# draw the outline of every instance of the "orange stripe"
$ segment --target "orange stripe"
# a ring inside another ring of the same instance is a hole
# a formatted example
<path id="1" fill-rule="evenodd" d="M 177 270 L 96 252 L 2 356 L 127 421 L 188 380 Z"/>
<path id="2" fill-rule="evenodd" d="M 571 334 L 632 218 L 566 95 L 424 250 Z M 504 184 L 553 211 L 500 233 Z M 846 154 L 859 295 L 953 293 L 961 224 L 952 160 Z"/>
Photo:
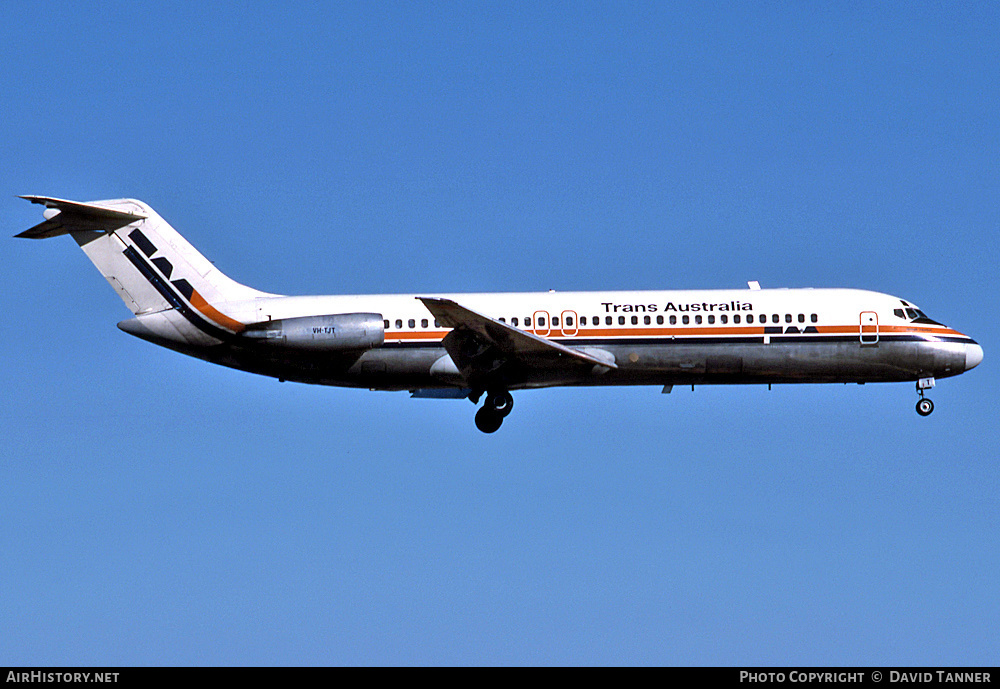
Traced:
<path id="1" fill-rule="evenodd" d="M 246 329 L 244 324 L 229 317 L 217 310 L 209 303 L 195 290 L 193 290 L 191 302 L 201 313 L 209 318 L 216 323 L 228 329 L 238 333 Z"/>
<path id="2" fill-rule="evenodd" d="M 388 331 L 384 334 L 386 339 L 437 339 L 442 339 L 451 331 L 406 331 L 390 332 Z"/>
<path id="3" fill-rule="evenodd" d="M 902 333 L 948 335 L 965 337 L 963 334 L 948 327 L 905 326 L 880 326 L 880 331 Z"/>

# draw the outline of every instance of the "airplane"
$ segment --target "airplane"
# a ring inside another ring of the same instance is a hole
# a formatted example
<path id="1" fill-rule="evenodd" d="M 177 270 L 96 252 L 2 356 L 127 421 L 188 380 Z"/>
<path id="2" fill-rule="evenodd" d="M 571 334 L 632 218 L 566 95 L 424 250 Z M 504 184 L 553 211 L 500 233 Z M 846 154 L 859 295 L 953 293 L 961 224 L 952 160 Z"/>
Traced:
<path id="1" fill-rule="evenodd" d="M 980 364 L 984 349 L 971 338 L 930 318 L 913 303 L 887 294 L 855 289 L 763 289 L 755 282 L 740 290 L 626 291 L 396 295 L 286 296 L 259 291 L 226 277 L 147 204 L 134 199 L 79 202 L 40 196 L 20 197 L 45 207 L 43 222 L 15 236 L 38 239 L 70 234 L 135 316 L 117 324 L 125 333 L 206 361 L 287 381 L 378 390 L 410 391 L 412 397 L 468 399 L 483 404 L 474 417 L 477 428 L 487 434 L 497 431 L 513 407 L 512 391 L 559 386 L 656 385 L 669 393 L 674 385 L 808 383 L 916 382 L 918 415 L 928 416 L 935 407 L 925 393 L 938 379 L 958 375 Z"/>

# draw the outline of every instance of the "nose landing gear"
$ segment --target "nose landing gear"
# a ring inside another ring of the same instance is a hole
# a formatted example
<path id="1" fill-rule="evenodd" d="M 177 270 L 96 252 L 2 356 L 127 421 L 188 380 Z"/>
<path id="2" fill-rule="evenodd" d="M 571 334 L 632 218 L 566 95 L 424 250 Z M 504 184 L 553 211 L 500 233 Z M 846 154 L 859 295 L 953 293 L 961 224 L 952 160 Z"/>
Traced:
<path id="1" fill-rule="evenodd" d="M 510 393 L 506 391 L 495 391 L 487 394 L 483 407 L 476 413 L 475 422 L 478 429 L 485 433 L 492 433 L 498 430 L 502 424 L 503 420 L 511 411 L 513 407 L 513 399 Z"/>
<path id="2" fill-rule="evenodd" d="M 924 390 L 932 388 L 935 382 L 933 377 L 928 378 L 922 378 L 917 381 L 916 386 L 920 398 L 916 405 L 916 410 L 919 415 L 924 416 L 930 415 L 934 409 L 934 405 L 932 401 L 924 396 Z"/>

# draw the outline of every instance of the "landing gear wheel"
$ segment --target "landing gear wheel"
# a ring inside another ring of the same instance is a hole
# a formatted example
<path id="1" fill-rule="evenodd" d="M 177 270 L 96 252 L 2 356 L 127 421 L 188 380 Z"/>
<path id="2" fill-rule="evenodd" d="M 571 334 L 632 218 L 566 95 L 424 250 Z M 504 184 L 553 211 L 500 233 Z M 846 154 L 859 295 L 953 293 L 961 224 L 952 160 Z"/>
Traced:
<path id="1" fill-rule="evenodd" d="M 916 410 L 919 415 L 924 416 L 930 415 L 934 409 L 934 404 L 930 399 L 922 398 L 916 403 Z"/>
<path id="2" fill-rule="evenodd" d="M 502 424 L 504 416 L 499 412 L 488 406 L 484 406 L 476 413 L 475 420 L 476 425 L 479 430 L 485 433 L 492 433 L 498 430 Z"/>
<path id="3" fill-rule="evenodd" d="M 502 417 L 509 415 L 513 407 L 513 399 L 511 394 L 505 390 L 498 392 L 493 392 L 489 393 L 485 402 L 485 407 L 492 409 Z"/>

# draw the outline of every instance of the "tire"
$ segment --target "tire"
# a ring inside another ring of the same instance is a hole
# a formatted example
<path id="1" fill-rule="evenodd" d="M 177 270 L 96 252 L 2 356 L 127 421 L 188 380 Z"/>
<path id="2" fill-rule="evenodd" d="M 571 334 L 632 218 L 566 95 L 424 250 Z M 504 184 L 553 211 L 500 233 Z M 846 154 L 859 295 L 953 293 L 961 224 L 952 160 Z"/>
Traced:
<path id="1" fill-rule="evenodd" d="M 934 406 L 933 402 L 929 399 L 923 398 L 917 402 L 916 406 L 916 410 L 919 415 L 924 416 L 928 416 L 933 412 Z"/>
<path id="2" fill-rule="evenodd" d="M 514 402 L 511 394 L 506 391 L 489 393 L 486 400 L 486 406 L 490 408 L 503 417 L 509 415 L 512 410 Z"/>
<path id="3" fill-rule="evenodd" d="M 476 425 L 479 430 L 487 434 L 496 432 L 502 424 L 504 416 L 488 406 L 484 406 L 476 413 L 475 420 Z"/>

